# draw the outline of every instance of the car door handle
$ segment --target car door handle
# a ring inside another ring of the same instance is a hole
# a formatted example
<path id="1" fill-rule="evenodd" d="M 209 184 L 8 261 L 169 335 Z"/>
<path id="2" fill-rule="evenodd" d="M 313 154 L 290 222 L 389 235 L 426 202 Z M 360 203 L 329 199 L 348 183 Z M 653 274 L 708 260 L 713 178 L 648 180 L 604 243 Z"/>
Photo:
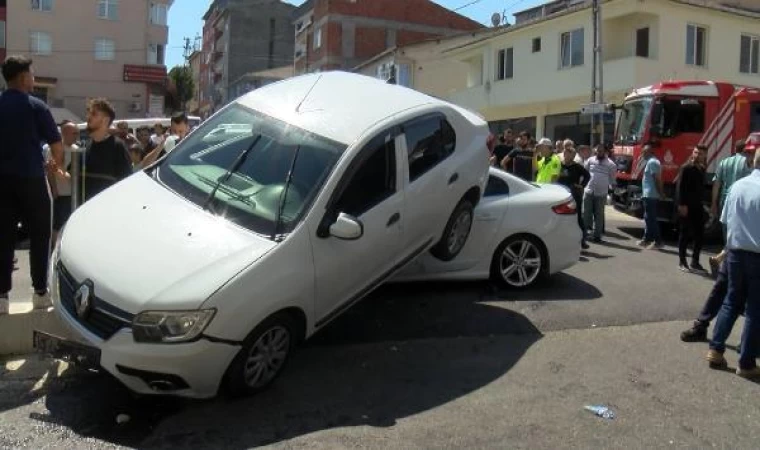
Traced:
<path id="1" fill-rule="evenodd" d="M 458 173 L 454 173 L 450 178 L 448 184 L 450 185 L 456 182 L 459 178 L 459 177 Z"/>
<path id="2" fill-rule="evenodd" d="M 387 227 L 389 227 L 391 226 L 400 220 L 400 214 L 398 213 L 394 213 L 389 219 L 387 223 Z"/>

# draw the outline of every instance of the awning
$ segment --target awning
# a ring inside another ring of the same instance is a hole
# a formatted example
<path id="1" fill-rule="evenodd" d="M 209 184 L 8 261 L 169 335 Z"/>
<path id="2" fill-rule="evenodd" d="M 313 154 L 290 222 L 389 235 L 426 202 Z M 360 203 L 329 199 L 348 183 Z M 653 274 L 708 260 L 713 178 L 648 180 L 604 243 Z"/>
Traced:
<path id="1" fill-rule="evenodd" d="M 83 122 L 83 120 L 74 114 L 66 108 L 57 108 L 51 107 L 50 110 L 56 123 L 59 124 L 64 120 L 69 120 L 77 124 Z"/>

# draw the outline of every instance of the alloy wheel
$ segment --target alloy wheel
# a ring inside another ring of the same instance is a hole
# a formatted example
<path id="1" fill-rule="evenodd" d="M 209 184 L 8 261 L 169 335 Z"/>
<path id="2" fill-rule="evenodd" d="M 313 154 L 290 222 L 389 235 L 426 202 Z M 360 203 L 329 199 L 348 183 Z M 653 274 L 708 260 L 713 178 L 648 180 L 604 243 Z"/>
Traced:
<path id="1" fill-rule="evenodd" d="M 291 335 L 287 328 L 277 325 L 264 332 L 252 346 L 244 365 L 244 378 L 247 385 L 252 388 L 258 388 L 265 385 L 275 378 L 284 365 L 291 347 Z"/>
<path id="2" fill-rule="evenodd" d="M 520 239 L 506 245 L 499 258 L 499 271 L 502 278 L 507 284 L 516 287 L 524 287 L 530 285 L 537 279 L 541 272 L 543 260 L 540 249 L 532 241 L 525 239 Z"/>
<path id="3" fill-rule="evenodd" d="M 467 240 L 472 223 L 472 216 L 469 211 L 465 211 L 457 218 L 452 227 L 447 240 L 449 253 L 456 254 L 463 248 Z"/>

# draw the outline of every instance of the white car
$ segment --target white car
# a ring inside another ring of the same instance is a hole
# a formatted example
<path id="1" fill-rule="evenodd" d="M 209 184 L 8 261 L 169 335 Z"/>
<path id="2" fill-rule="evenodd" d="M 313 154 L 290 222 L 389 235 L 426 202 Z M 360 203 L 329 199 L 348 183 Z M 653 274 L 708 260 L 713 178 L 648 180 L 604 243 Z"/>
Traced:
<path id="1" fill-rule="evenodd" d="M 567 189 L 558 185 L 538 185 L 526 182 L 499 169 L 491 168 L 489 180 L 483 199 L 476 209 L 471 235 L 461 253 L 453 261 L 445 262 L 424 255 L 408 265 L 394 277 L 393 281 L 450 280 L 465 280 L 492 279 L 512 288 L 524 288 L 534 285 L 544 277 L 566 269 L 579 262 L 581 233 L 576 216 L 576 205 Z"/>
<path id="2" fill-rule="evenodd" d="M 80 360 L 87 365 L 102 367 L 137 393 L 164 393 L 201 398 L 214 396 L 222 385 L 234 394 L 252 393 L 266 387 L 280 372 L 296 342 L 318 331 L 412 260 L 429 251 L 442 260 L 452 260 L 463 248 L 470 232 L 474 210 L 488 182 L 487 123 L 473 113 L 415 91 L 360 75 L 337 72 L 301 76 L 264 87 L 241 97 L 204 122 L 162 160 L 92 198 L 71 215 L 54 254 L 52 276 L 54 307 L 79 340 L 77 344 L 35 331 L 35 345 L 41 350 Z M 213 145 L 203 141 L 205 136 L 225 125 L 251 123 L 250 131 Z"/>

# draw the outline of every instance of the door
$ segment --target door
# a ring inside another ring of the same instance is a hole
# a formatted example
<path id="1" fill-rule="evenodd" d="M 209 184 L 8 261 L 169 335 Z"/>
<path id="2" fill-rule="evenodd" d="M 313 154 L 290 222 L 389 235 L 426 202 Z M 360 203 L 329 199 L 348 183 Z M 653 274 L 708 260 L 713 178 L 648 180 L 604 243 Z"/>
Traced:
<path id="1" fill-rule="evenodd" d="M 416 119 L 403 126 L 406 155 L 407 177 L 405 213 L 405 248 L 411 251 L 427 244 L 434 244 L 440 236 L 458 200 L 450 198 L 460 191 L 459 185 L 463 182 L 461 175 L 447 162 L 455 147 L 454 130 L 442 114 L 433 114 Z"/>
<path id="2" fill-rule="evenodd" d="M 318 232 L 311 236 L 316 279 L 315 313 L 317 318 L 316 327 L 321 326 L 338 315 L 385 279 L 399 261 L 402 242 L 404 194 L 401 188 L 401 165 L 397 163 L 401 149 L 397 145 L 398 129 L 394 128 L 375 137 L 361 150 L 336 187 L 328 205 L 326 214 Z M 358 239 L 344 240 L 330 235 L 329 228 L 341 212 L 357 219 L 361 224 L 363 231 Z"/>

